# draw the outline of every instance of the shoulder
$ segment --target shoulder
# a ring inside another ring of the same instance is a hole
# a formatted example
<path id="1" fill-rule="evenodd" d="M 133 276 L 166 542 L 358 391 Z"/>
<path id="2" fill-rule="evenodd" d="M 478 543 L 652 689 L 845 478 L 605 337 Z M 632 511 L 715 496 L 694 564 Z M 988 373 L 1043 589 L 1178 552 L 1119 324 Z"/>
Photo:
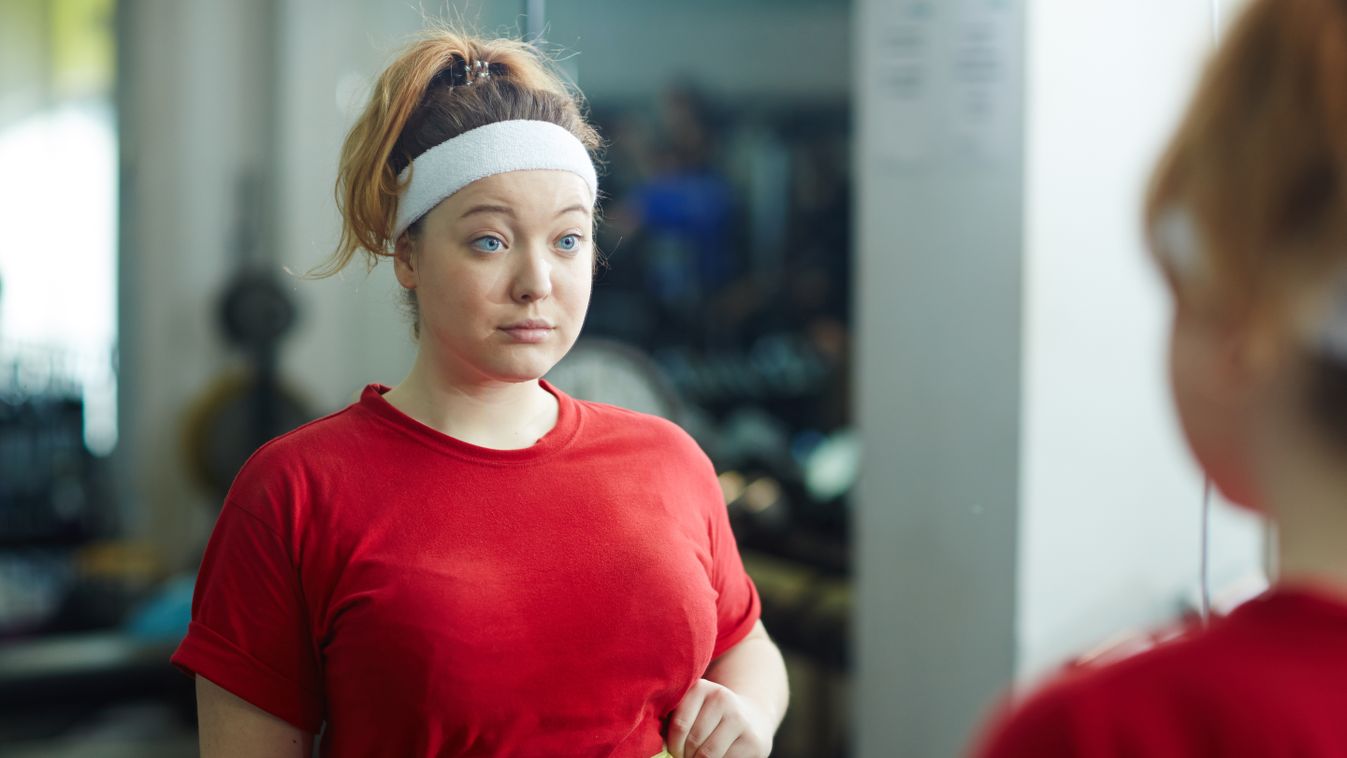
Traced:
<path id="1" fill-rule="evenodd" d="M 369 437 L 367 431 L 356 434 L 359 423 L 353 405 L 304 424 L 265 443 L 250 455 L 235 477 L 227 496 L 227 501 L 237 501 L 247 509 L 256 511 L 256 507 L 250 505 L 261 499 L 296 499 L 314 477 L 342 470 L 344 461 L 356 454 L 352 440 Z"/>
<path id="2" fill-rule="evenodd" d="M 977 758 L 1016 758 L 1020 756 L 1072 756 L 1078 754 L 1073 733 L 1073 708 L 1077 703 L 1065 676 L 1041 688 L 1028 699 L 1019 703 L 1007 701 L 982 735 L 981 743 L 974 752 Z"/>
<path id="3" fill-rule="evenodd" d="M 667 446 L 671 445 L 680 450 L 701 454 L 700 447 L 684 429 L 673 422 L 660 417 L 603 403 L 574 399 L 591 433 L 621 435 Z"/>
<path id="4" fill-rule="evenodd" d="M 1107 665 L 1076 668 L 1056 676 L 1019 704 L 1003 711 L 988 732 L 978 755 L 988 758 L 1040 755 L 1075 756 L 1120 755 L 1124 746 L 1150 746 L 1160 750 L 1182 744 L 1204 728 L 1206 716 L 1218 711 L 1221 697 L 1211 676 L 1213 664 L 1221 660 L 1225 642 L 1219 634 L 1196 632 L 1182 636 L 1143 653 Z"/>
<path id="5" fill-rule="evenodd" d="M 585 449 L 609 461 L 620 459 L 628 466 L 648 476 L 685 484 L 692 482 L 719 490 L 714 464 L 693 437 L 676 423 L 660 417 L 601 403 L 577 400 L 583 420 Z"/>
<path id="6" fill-rule="evenodd" d="M 345 437 L 360 422 L 355 418 L 357 406 L 351 405 L 330 414 L 308 422 L 270 440 L 258 448 L 249 459 L 245 467 L 275 467 L 303 461 L 315 454 L 328 454 L 335 448 L 350 447 L 349 439 Z"/>

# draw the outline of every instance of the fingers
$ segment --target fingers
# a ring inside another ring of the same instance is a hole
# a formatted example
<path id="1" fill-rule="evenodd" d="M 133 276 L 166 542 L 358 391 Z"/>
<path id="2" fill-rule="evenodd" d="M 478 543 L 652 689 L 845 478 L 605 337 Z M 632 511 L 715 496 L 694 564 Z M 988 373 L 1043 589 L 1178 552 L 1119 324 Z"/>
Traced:
<path id="1" fill-rule="evenodd" d="M 753 732 L 744 706 L 732 692 L 718 685 L 703 680 L 694 686 L 670 716 L 666 742 L 670 754 L 676 758 L 763 758 L 769 750 Z"/>
<path id="2" fill-rule="evenodd" d="M 693 742 L 689 741 L 689 758 L 725 758 L 732 745 L 734 745 L 743 733 L 742 725 L 736 725 L 731 718 L 722 718 L 711 733 L 704 741 L 697 743 L 695 751 L 690 750 Z"/>
<path id="3" fill-rule="evenodd" d="M 769 755 L 770 747 L 764 747 L 757 741 L 746 735 L 741 735 L 731 746 L 723 758 L 764 758 Z"/>
<path id="4" fill-rule="evenodd" d="M 748 720 L 742 712 L 734 708 L 720 707 L 718 722 L 710 734 L 704 741 L 697 743 L 690 737 L 685 747 L 687 758 L 764 758 L 770 750 L 753 734 Z M 708 698 L 708 702 L 703 708 L 703 715 L 713 708 L 710 702 L 715 698 Z M 694 727 L 693 734 L 697 731 Z"/>
<path id="5" fill-rule="evenodd" d="M 690 748 L 695 750 L 695 745 L 700 744 L 700 740 L 693 741 L 689 739 L 694 729 L 698 730 L 698 736 L 704 740 L 715 727 L 714 723 L 710 725 L 700 724 L 702 707 L 708 691 L 698 682 L 685 696 L 670 716 L 666 742 L 669 752 L 676 758 L 691 758 Z"/>

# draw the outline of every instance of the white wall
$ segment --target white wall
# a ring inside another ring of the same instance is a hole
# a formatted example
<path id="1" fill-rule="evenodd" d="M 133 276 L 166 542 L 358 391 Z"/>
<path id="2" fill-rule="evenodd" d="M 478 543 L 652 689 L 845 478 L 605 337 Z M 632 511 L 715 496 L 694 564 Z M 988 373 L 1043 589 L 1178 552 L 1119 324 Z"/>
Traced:
<path id="1" fill-rule="evenodd" d="M 1017 661 L 1020 674 L 1027 677 L 1128 627 L 1145 628 L 1173 618 L 1197 585 L 1202 482 L 1182 440 L 1168 394 L 1166 352 L 1169 302 L 1142 244 L 1141 205 L 1149 173 L 1191 93 L 1212 38 L 1210 0 L 1090 0 L 1034 0 L 1028 12 L 1025 207 L 1024 379 Z M 1261 537 L 1255 520 L 1223 509 L 1216 518 L 1213 584 L 1219 587 L 1260 566 Z"/>

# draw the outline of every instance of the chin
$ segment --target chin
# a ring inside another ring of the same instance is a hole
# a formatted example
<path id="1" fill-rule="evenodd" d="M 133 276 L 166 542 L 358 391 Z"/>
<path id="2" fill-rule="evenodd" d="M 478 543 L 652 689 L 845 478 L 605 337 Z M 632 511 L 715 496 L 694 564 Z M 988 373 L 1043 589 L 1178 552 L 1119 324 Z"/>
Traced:
<path id="1" fill-rule="evenodd" d="M 1252 482 L 1241 481 L 1216 483 L 1214 480 L 1213 485 L 1228 502 L 1245 509 L 1261 514 L 1267 514 L 1268 510 L 1263 497 Z"/>
<path id="2" fill-rule="evenodd" d="M 1205 477 L 1216 492 L 1229 502 L 1245 509 L 1258 512 L 1265 511 L 1254 478 L 1253 457 L 1245 445 L 1238 442 L 1246 437 L 1243 430 L 1231 423 L 1218 408 L 1209 408 L 1193 402 L 1178 402 L 1179 418 L 1185 441 Z M 1190 412 L 1195 406 L 1199 406 L 1200 413 Z M 1175 394 L 1182 400 L 1184 396 L 1180 393 Z"/>
<path id="3" fill-rule="evenodd" d="M 1230 503 L 1244 509 L 1262 514 L 1267 512 L 1256 487 L 1249 474 L 1247 467 L 1232 464 L 1224 465 L 1199 459 L 1204 473 L 1211 483 L 1214 490 Z"/>
<path id="4" fill-rule="evenodd" d="M 490 372 L 496 379 L 507 382 L 518 383 L 533 381 L 545 376 L 558 361 L 540 360 L 531 360 L 529 361 L 514 361 L 493 366 Z"/>
<path id="5" fill-rule="evenodd" d="M 545 376 L 546 372 L 542 371 L 520 370 L 501 370 L 491 372 L 492 377 L 496 380 L 502 382 L 516 384 L 529 382 L 537 380 Z"/>

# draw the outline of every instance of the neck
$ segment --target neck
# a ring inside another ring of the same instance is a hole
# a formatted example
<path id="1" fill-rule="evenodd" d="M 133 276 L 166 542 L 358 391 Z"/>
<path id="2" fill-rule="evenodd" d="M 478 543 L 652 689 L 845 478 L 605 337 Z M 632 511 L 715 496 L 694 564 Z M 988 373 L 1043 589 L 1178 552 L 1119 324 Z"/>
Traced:
<path id="1" fill-rule="evenodd" d="M 1347 599 L 1347 472 L 1338 460 L 1318 442 L 1284 446 L 1281 457 L 1280 475 L 1268 478 L 1268 506 L 1277 526 L 1278 566 L 1277 582 L 1281 583 L 1309 585 Z"/>
<path id="2" fill-rule="evenodd" d="M 441 369 L 428 357 L 423 347 L 408 375 L 384 396 L 389 403 L 408 416 L 451 437 L 481 447 L 503 450 L 529 448 L 555 426 L 558 410 L 557 399 L 541 387 L 538 380 L 511 382 L 481 378 L 471 382 Z"/>

